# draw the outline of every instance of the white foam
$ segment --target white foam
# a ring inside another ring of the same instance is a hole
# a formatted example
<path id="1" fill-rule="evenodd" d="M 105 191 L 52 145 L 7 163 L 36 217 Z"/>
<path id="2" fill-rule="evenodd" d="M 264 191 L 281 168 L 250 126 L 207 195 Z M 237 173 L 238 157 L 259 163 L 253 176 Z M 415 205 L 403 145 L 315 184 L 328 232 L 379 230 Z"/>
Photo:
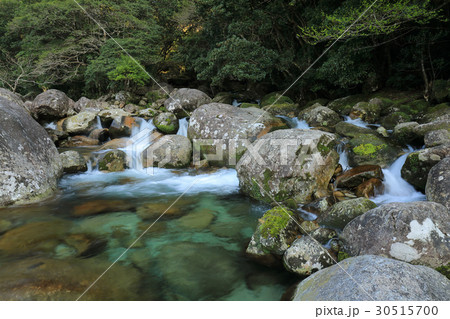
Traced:
<path id="1" fill-rule="evenodd" d="M 87 195 L 101 195 L 114 198 L 132 198 L 149 196 L 172 195 L 176 195 L 186 192 L 186 194 L 210 193 L 217 194 L 225 194 L 238 193 L 239 189 L 239 182 L 235 169 L 221 169 L 211 173 L 192 175 L 190 170 L 176 171 L 167 169 L 155 168 L 149 168 L 146 174 L 139 170 L 127 170 L 123 172 L 111 173 L 104 173 L 97 171 L 93 171 L 75 175 L 68 175 L 63 178 L 60 183 L 61 187 L 66 189 L 68 194 L 72 191 L 76 193 L 81 191 Z M 126 184 L 119 182 L 124 179 L 128 180 Z"/>
<path id="2" fill-rule="evenodd" d="M 189 122 L 187 118 L 184 118 L 179 120 L 179 129 L 177 133 L 177 135 L 179 135 L 187 137 L 187 133 L 189 124 Z"/>
<path id="3" fill-rule="evenodd" d="M 406 202 L 421 201 L 426 199 L 425 195 L 420 192 L 416 191 L 415 188 L 406 181 L 401 177 L 401 170 L 405 162 L 407 157 L 413 150 L 411 147 L 408 152 L 400 157 L 387 169 L 383 169 L 384 179 L 383 185 L 384 183 L 385 190 L 384 194 L 376 197 L 372 200 L 376 203 L 379 204 L 383 203 L 384 204 L 392 202 Z"/>

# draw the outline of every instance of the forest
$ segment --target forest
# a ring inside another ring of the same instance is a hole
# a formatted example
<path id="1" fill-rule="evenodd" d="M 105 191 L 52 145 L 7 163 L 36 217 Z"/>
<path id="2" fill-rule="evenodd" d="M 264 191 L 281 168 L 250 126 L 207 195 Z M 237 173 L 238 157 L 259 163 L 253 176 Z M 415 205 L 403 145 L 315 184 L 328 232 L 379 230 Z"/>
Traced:
<path id="1" fill-rule="evenodd" d="M 353 93 L 371 92 L 384 87 L 402 90 L 422 90 L 426 99 L 435 80 L 448 78 L 450 67 L 447 57 L 450 45 L 448 16 L 450 12 L 449 1 L 443 0 L 408 1 L 377 1 L 347 32 L 343 33 L 373 2 L 368 0 L 294 0 L 290 1 L 274 0 L 105 0 L 0 0 L 0 86 L 25 95 L 35 95 L 49 88 L 62 89 L 75 99 L 84 95 L 92 97 L 123 89 L 132 91 L 153 84 L 150 77 L 179 86 L 206 87 L 212 94 L 222 91 L 263 91 L 284 90 L 312 64 L 328 46 L 334 45 L 296 84 L 287 94 L 299 101 L 320 97 L 331 98 Z"/>

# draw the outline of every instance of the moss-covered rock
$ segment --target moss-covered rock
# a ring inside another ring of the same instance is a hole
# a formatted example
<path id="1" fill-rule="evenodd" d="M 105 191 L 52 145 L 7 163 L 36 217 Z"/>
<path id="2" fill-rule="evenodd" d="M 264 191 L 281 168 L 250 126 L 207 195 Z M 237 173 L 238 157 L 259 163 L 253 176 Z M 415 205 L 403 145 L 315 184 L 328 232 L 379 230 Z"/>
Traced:
<path id="1" fill-rule="evenodd" d="M 214 97 L 211 102 L 216 103 L 232 104 L 234 99 L 234 97 L 232 93 L 228 92 L 218 92 Z"/>
<path id="2" fill-rule="evenodd" d="M 398 111 L 400 112 L 394 112 L 382 118 L 380 122 L 385 128 L 390 129 L 394 129 L 395 126 L 402 123 L 410 122 L 413 118 L 411 116 L 403 112 Z"/>
<path id="3" fill-rule="evenodd" d="M 114 150 L 108 152 L 102 156 L 99 160 L 98 165 L 100 171 L 117 172 L 125 170 L 126 166 L 126 154 L 122 151 L 118 150 Z"/>
<path id="4" fill-rule="evenodd" d="M 327 107 L 331 109 L 339 114 L 344 115 L 349 115 L 352 110 L 353 106 L 359 102 L 366 99 L 367 98 L 363 95 L 351 95 L 353 96 L 349 96 L 337 99 L 332 101 L 327 104 Z"/>
<path id="5" fill-rule="evenodd" d="M 286 129 L 288 130 L 279 130 L 265 135 L 256 141 L 262 161 L 254 158 L 252 152 L 248 151 L 243 155 L 236 167 L 242 191 L 252 197 L 270 203 L 274 200 L 283 201 L 291 198 L 300 203 L 306 203 L 316 198 L 325 197 L 329 191 L 328 186 L 336 168 L 339 156 L 334 150 L 336 142 L 336 135 L 315 130 Z"/>
<path id="6" fill-rule="evenodd" d="M 426 113 L 423 118 L 423 123 L 427 123 L 437 121 L 441 119 L 450 118 L 450 103 L 442 103 L 429 108 L 428 108 Z"/>
<path id="7" fill-rule="evenodd" d="M 365 128 L 358 126 L 352 124 L 347 122 L 342 121 L 335 125 L 335 132 L 342 136 L 354 138 L 362 134 L 370 134 L 377 135 L 377 132 L 369 128 Z"/>
<path id="8" fill-rule="evenodd" d="M 242 103 L 240 106 L 240 108 L 249 108 L 251 107 L 260 108 L 260 105 L 253 103 Z"/>
<path id="9" fill-rule="evenodd" d="M 283 103 L 277 102 L 276 104 L 264 106 L 263 109 L 273 115 L 278 115 L 294 117 L 298 110 L 298 106 L 297 104 L 287 103 Z"/>
<path id="10" fill-rule="evenodd" d="M 286 207 L 275 207 L 265 213 L 259 221 L 257 228 L 247 248 L 246 253 L 251 257 L 264 262 L 264 260 L 270 259 L 270 255 L 281 256 L 297 237 L 300 232 L 298 225 L 298 219 L 294 213 Z"/>
<path id="11" fill-rule="evenodd" d="M 402 123 L 395 126 L 394 131 L 392 137 L 398 144 L 403 145 L 423 145 L 423 136 L 419 135 L 416 131 L 416 127 L 420 125 L 416 122 L 405 122 L 407 123 Z"/>
<path id="12" fill-rule="evenodd" d="M 179 135 L 166 135 L 151 144 L 143 153 L 143 162 L 144 168 L 148 167 L 179 168 L 185 168 L 190 165 L 192 157 L 192 143 L 187 137 Z"/>
<path id="13" fill-rule="evenodd" d="M 326 213 L 320 216 L 318 220 L 319 224 L 327 226 L 338 229 L 343 229 L 349 222 L 355 218 L 378 206 L 367 198 L 358 198 L 356 199 L 348 200 L 334 204 Z"/>
<path id="14" fill-rule="evenodd" d="M 179 128 L 179 123 L 178 118 L 172 113 L 166 112 L 164 113 L 158 114 L 155 118 L 154 116 L 153 122 L 157 129 L 163 133 L 168 134 L 176 134 Z"/>
<path id="15" fill-rule="evenodd" d="M 399 149 L 391 145 L 384 139 L 368 134 L 363 134 L 349 140 L 349 144 L 351 147 L 351 151 L 349 154 L 349 161 L 351 166 L 372 165 L 379 165 L 384 168 L 386 167 L 394 161 L 399 153 Z"/>
<path id="16" fill-rule="evenodd" d="M 442 103 L 450 98 L 450 81 L 442 80 L 435 80 L 433 83 L 431 91 L 432 92 L 431 96 L 432 100 L 438 103 Z"/>
<path id="17" fill-rule="evenodd" d="M 336 112 L 332 110 L 327 107 L 320 105 L 316 103 L 312 106 L 303 110 L 298 114 L 298 118 L 307 122 L 309 126 L 316 127 L 334 127 L 338 123 L 342 121 L 340 117 Z"/>
<path id="18" fill-rule="evenodd" d="M 442 145 L 417 151 L 409 154 L 402 168 L 401 173 L 402 178 L 412 185 L 417 189 L 423 192 L 425 189 L 428 174 L 432 167 L 446 157 L 450 155 L 450 144 L 445 144 L 447 145 Z"/>
<path id="19" fill-rule="evenodd" d="M 261 101 L 261 107 L 264 107 L 269 106 L 275 103 L 278 104 L 294 104 L 294 101 L 290 98 L 287 96 L 283 96 L 279 93 L 278 92 L 274 92 L 264 96 Z"/>
<path id="20" fill-rule="evenodd" d="M 360 102 L 354 105 L 350 113 L 350 117 L 355 118 L 360 118 L 365 121 L 371 123 L 376 123 L 380 116 L 381 108 L 383 101 L 377 98 L 373 98 L 368 102 Z"/>

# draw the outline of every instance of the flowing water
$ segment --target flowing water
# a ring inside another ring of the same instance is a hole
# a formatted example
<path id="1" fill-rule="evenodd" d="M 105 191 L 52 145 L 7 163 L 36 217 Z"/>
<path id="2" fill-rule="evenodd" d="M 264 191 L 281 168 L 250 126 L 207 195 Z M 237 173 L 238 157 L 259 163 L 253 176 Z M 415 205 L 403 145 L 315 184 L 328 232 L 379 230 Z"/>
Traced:
<path id="1" fill-rule="evenodd" d="M 249 260 L 243 254 L 259 219 L 268 207 L 240 195 L 236 170 L 224 169 L 205 171 L 156 169 L 149 175 L 136 168 L 117 173 L 104 173 L 94 170 L 84 173 L 64 176 L 60 182 L 58 194 L 52 199 L 35 205 L 0 210 L 0 279 L 0 299 L 26 299 L 29 294 L 38 299 L 76 299 L 85 289 L 141 235 L 145 233 L 92 289 L 82 299 L 194 300 L 279 300 L 288 287 L 298 280 L 283 270 L 268 269 Z M 152 127 L 150 123 L 143 121 L 134 136 Z M 67 291 L 76 291 L 67 298 Z M 4 233 L 9 228 L 14 231 Z"/>
<path id="2" fill-rule="evenodd" d="M 416 191 L 414 187 L 404 180 L 401 176 L 401 170 L 405 162 L 407 157 L 410 153 L 414 151 L 411 147 L 405 154 L 401 156 L 388 168 L 383 170 L 384 178 L 384 183 L 385 191 L 383 195 L 378 196 L 373 199 L 374 202 L 378 204 L 384 204 L 392 202 L 404 202 L 421 201 L 426 199 L 426 196 L 420 192 Z"/>
<path id="3" fill-rule="evenodd" d="M 277 115 L 276 117 L 282 118 L 282 119 L 286 121 L 287 125 L 291 128 L 304 129 L 308 130 L 312 128 L 307 124 L 307 122 L 296 117 L 292 118 L 285 116 Z"/>
<path id="4" fill-rule="evenodd" d="M 186 118 L 184 118 L 179 120 L 179 129 L 177 133 L 177 135 L 179 135 L 187 137 L 187 132 L 189 124 L 189 120 Z"/>

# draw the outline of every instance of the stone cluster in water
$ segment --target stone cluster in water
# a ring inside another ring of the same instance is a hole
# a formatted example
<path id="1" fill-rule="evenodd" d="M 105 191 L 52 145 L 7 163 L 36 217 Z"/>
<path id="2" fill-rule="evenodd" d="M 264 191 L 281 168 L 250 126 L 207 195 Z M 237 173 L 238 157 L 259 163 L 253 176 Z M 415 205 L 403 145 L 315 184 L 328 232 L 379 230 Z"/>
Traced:
<path id="1" fill-rule="evenodd" d="M 242 193 L 273 207 L 260 217 L 255 230 L 244 227 L 238 216 L 247 216 L 251 204 L 228 207 L 225 199 L 202 206 L 205 194 L 183 200 L 169 210 L 129 252 L 107 279 L 86 294 L 85 299 L 151 299 L 190 300 L 248 298 L 264 287 L 249 275 L 258 262 L 276 269 L 282 267 L 301 278 L 312 275 L 297 287 L 294 300 L 335 300 L 326 285 L 312 284 L 327 275 L 335 285 L 343 284 L 341 297 L 351 300 L 366 299 L 360 294 L 345 294 L 352 286 L 334 270 L 332 265 L 350 256 L 341 263 L 359 277 L 357 269 L 366 265 L 384 268 L 383 276 L 395 284 L 402 277 L 418 276 L 440 284 L 395 291 L 376 285 L 370 288 L 380 299 L 409 300 L 432 293 L 434 300 L 448 300 L 449 281 L 431 268 L 444 272 L 449 263 L 450 249 L 448 214 L 449 200 L 448 158 L 449 154 L 450 110 L 448 103 L 432 106 L 416 97 L 353 96 L 332 101 L 313 101 L 302 109 L 290 99 L 275 93 L 267 95 L 258 103 L 232 103 L 233 97 L 223 93 L 212 99 L 200 90 L 166 88 L 170 97 L 157 90 L 148 96 L 159 96 L 152 102 L 145 97 L 131 105 L 127 92 L 96 100 L 84 98 L 75 103 L 62 92 L 50 89 L 24 104 L 19 97 L 5 90 L 0 91 L 0 113 L 7 115 L 8 125 L 1 127 L 0 156 L 8 162 L 0 189 L 0 206 L 29 203 L 52 195 L 63 169 L 66 174 L 88 172 L 83 175 L 66 175 L 61 183 L 66 195 L 54 202 L 51 215 L 35 207 L 18 218 L 13 216 L 14 208 L 0 210 L 0 252 L 6 256 L 5 269 L 15 269 L 14 278 L 34 278 L 12 290 L 12 283 L 0 276 L 0 299 L 56 299 L 70 300 L 83 293 L 98 273 L 117 257 L 170 206 L 170 201 L 191 187 L 196 194 L 225 191 L 226 179 L 213 181 L 207 176 L 216 176 L 216 167 L 236 168 L 231 194 L 237 198 L 237 182 Z M 206 173 L 201 191 L 187 183 L 178 185 L 176 180 L 192 181 L 199 172 Z M 67 198 L 81 203 L 69 205 L 68 215 L 57 215 Z M 16 165 L 27 160 L 33 165 L 33 174 Z M 190 171 L 154 171 L 152 167 L 175 169 L 198 169 Z M 165 287 L 160 291 L 142 288 L 142 276 L 149 287 Z M 72 279 L 84 272 L 89 273 L 81 283 Z M 265 269 L 256 273 L 269 277 L 274 273 Z M 113 278 L 120 282 L 121 289 L 111 287 Z M 69 270 L 53 273 L 50 269 L 58 267 Z M 129 169 L 138 170 L 137 175 L 127 176 Z M 246 258 L 236 258 L 246 247 Z M 31 117 L 46 127 L 48 135 Z M 93 182 L 83 181 L 86 176 L 93 176 Z M 101 193 L 91 194 L 98 185 Z M 30 160 L 32 154 L 44 155 Z M 80 180 L 69 176 L 84 176 Z M 23 136 L 17 144 L 16 136 Z"/>

